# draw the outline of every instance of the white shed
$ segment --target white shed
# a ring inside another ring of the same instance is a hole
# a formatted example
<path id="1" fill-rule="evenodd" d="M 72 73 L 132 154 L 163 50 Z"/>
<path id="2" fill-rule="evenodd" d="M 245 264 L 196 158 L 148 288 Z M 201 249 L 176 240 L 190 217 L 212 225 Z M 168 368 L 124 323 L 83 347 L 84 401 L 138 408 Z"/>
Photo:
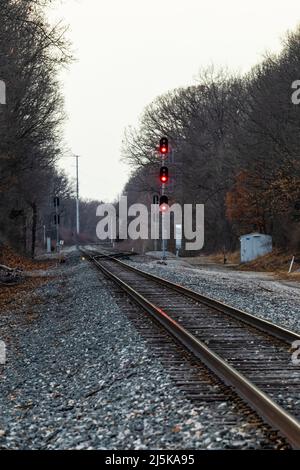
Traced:
<path id="1" fill-rule="evenodd" d="M 247 262 L 251 261 L 272 251 L 272 236 L 259 233 L 252 233 L 250 234 L 245 234 L 240 237 L 241 258 L 241 262 Z"/>

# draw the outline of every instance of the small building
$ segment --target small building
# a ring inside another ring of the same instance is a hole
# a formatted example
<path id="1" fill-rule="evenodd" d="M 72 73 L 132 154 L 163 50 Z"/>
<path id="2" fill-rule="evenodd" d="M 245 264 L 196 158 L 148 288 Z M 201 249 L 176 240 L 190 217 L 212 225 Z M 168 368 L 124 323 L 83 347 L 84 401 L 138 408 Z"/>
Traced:
<path id="1" fill-rule="evenodd" d="M 253 233 L 249 234 L 245 234 L 240 237 L 240 245 L 241 261 L 242 263 L 251 261 L 255 259 L 268 253 L 272 252 L 272 238 L 270 235 L 266 235 L 261 233 Z"/>

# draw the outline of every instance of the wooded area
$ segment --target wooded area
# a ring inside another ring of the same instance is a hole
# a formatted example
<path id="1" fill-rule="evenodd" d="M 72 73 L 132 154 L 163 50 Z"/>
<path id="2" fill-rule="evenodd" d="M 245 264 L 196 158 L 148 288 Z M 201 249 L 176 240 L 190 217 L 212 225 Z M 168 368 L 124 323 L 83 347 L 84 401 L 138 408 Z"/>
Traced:
<path id="1" fill-rule="evenodd" d="M 132 176 L 125 189 L 128 198 L 151 203 L 153 193 L 159 191 L 158 168 L 160 162 L 155 149 L 162 135 L 167 136 L 172 145 L 174 162 L 170 164 L 171 189 L 167 190 L 171 202 L 205 204 L 205 250 L 210 252 L 222 249 L 233 250 L 238 247 L 238 235 L 255 231 L 272 234 L 275 245 L 281 248 L 300 249 L 300 105 L 294 105 L 291 98 L 293 92 L 292 83 L 300 77 L 300 28 L 286 35 L 280 54 L 267 56 L 245 76 L 232 75 L 226 70 L 216 70 L 212 67 L 200 72 L 197 85 L 171 91 L 159 97 L 147 107 L 137 129 L 130 128 L 126 131 L 123 149 L 123 159 L 133 167 Z"/>
<path id="2" fill-rule="evenodd" d="M 300 77 L 300 28 L 286 35 L 280 55 L 268 55 L 246 75 L 240 76 L 211 67 L 201 72 L 196 85 L 171 91 L 153 101 L 144 111 L 139 128 L 127 128 L 122 151 L 123 159 L 133 167 L 132 175 L 124 190 L 129 203 L 141 202 L 151 205 L 153 195 L 159 192 L 157 145 L 161 136 L 167 136 L 171 144 L 170 183 L 167 191 L 171 202 L 205 204 L 205 251 L 212 252 L 222 249 L 233 250 L 238 246 L 238 235 L 256 230 L 272 235 L 276 247 L 296 250 L 300 248 L 300 106 L 292 102 L 292 83 Z M 66 27 L 61 24 L 50 26 L 45 18 L 45 9 L 53 0 L 0 0 L 0 78 L 6 85 L 6 105 L 0 105 L 0 240 L 34 256 L 36 245 L 43 243 L 44 233 L 55 238 L 53 197 L 60 197 L 61 236 L 67 242 L 75 242 L 75 200 L 72 182 L 57 167 L 58 159 L 70 154 L 62 140 L 62 125 L 65 119 L 63 99 L 58 78 L 60 70 L 72 61 L 69 42 L 65 39 Z M 81 201 L 81 226 L 82 240 L 95 241 L 95 234 L 97 201 Z"/>
<path id="3" fill-rule="evenodd" d="M 36 243 L 43 244 L 44 230 L 46 234 L 55 238 L 53 198 L 58 195 L 61 201 L 61 235 L 68 241 L 74 240 L 75 214 L 75 201 L 71 182 L 56 166 L 58 159 L 69 152 L 64 146 L 62 138 L 62 124 L 65 120 L 63 99 L 58 78 L 59 71 L 71 62 L 70 44 L 65 38 L 66 27 L 61 24 L 51 26 L 46 20 L 45 9 L 53 0 L 0 0 L 0 78 L 6 85 L 6 105 L 0 105 L 0 242 L 9 243 L 20 251 L 27 252 L 34 256 Z M 82 202 L 83 212 L 82 218 L 83 236 L 95 238 L 95 223 L 91 226 L 88 219 L 95 214 L 94 203 Z"/>

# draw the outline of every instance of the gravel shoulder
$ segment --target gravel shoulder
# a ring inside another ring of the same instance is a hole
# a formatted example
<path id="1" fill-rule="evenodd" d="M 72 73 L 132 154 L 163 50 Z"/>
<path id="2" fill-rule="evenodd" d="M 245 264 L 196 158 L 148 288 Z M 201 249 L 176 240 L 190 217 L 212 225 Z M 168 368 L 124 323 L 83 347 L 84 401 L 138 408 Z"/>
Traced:
<path id="1" fill-rule="evenodd" d="M 273 278 L 270 274 L 229 270 L 221 267 L 203 267 L 197 268 L 184 265 L 180 261 L 168 260 L 166 265 L 162 265 L 150 259 L 146 261 L 145 256 L 140 259 L 136 257 L 126 262 L 143 270 L 157 275 L 176 283 L 189 287 L 198 292 L 238 308 L 292 330 L 300 333 L 300 292 L 299 288 Z"/>
<path id="2" fill-rule="evenodd" d="M 231 412 L 230 403 L 212 404 L 209 408 L 194 406 L 174 384 L 158 360 L 150 351 L 143 339 L 127 318 L 111 295 L 111 284 L 99 275 L 90 264 L 73 256 L 63 265 L 51 270 L 51 276 L 47 281 L 28 292 L 22 290 L 17 307 L 13 301 L 0 313 L 0 338 L 5 340 L 7 345 L 7 362 L 0 370 L 0 449 L 166 449 L 261 448 L 269 447 L 264 432 L 250 426 L 241 416 L 231 428 L 221 429 L 214 424 L 216 414 Z"/>

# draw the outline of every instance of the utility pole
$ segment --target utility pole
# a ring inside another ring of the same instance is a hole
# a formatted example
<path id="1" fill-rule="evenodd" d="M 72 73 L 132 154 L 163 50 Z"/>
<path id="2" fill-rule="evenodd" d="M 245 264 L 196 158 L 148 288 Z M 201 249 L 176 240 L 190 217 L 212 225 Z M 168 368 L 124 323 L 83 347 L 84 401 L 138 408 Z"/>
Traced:
<path id="1" fill-rule="evenodd" d="M 78 248 L 79 243 L 80 225 L 79 205 L 79 157 L 78 155 L 69 155 L 71 156 L 66 156 L 66 158 L 75 158 L 76 160 L 76 238 L 75 236 L 76 242 L 76 247 Z"/>
<path id="2" fill-rule="evenodd" d="M 79 242 L 80 225 L 79 210 L 79 161 L 78 163 L 79 156 L 77 155 L 75 155 L 76 161 L 76 245 L 78 248 Z"/>

